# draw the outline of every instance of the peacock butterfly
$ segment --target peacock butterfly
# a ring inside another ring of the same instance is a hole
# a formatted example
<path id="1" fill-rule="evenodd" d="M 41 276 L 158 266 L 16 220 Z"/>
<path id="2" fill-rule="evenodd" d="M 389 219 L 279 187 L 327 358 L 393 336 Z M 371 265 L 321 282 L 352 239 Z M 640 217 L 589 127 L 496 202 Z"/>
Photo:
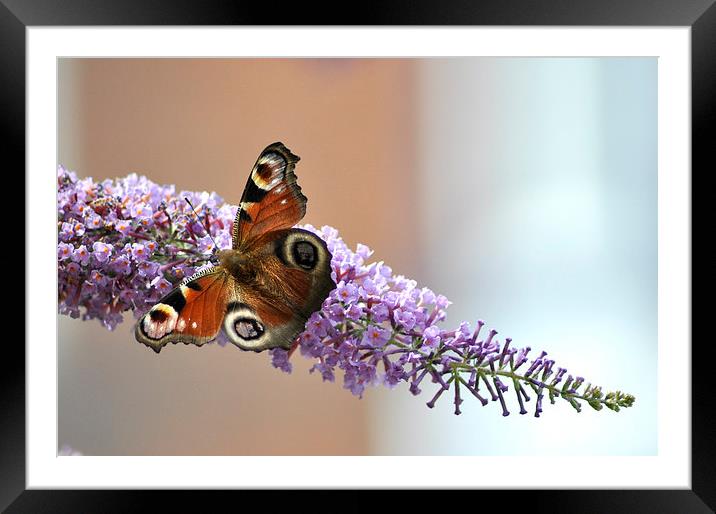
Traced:
<path id="1" fill-rule="evenodd" d="M 153 306 L 138 322 L 135 329 L 136 339 L 157 352 L 167 343 L 203 344 L 214 339 L 222 329 L 230 342 L 245 350 L 261 351 L 277 347 L 288 349 L 297 335 L 302 331 L 309 316 L 318 309 L 335 285 L 331 277 L 331 255 L 322 239 L 308 231 L 292 227 L 304 217 L 307 199 L 301 192 L 294 170 L 299 158 L 278 141 L 266 147 L 259 156 L 247 181 L 233 227 L 232 249 L 218 251 L 218 264 L 190 276 Z"/>

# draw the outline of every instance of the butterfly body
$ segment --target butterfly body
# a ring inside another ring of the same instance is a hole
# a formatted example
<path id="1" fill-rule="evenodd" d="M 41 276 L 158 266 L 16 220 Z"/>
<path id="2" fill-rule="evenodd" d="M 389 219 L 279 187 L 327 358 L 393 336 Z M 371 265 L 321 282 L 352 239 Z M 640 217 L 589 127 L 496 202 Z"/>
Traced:
<path id="1" fill-rule="evenodd" d="M 335 285 L 331 277 L 330 254 L 323 240 L 305 230 L 292 228 L 305 214 L 306 197 L 302 195 L 293 170 L 298 158 L 280 143 L 274 143 L 264 150 L 255 164 L 244 191 L 234 226 L 233 248 L 217 252 L 218 265 L 189 277 L 163 298 L 139 320 L 135 332 L 137 340 L 158 352 L 165 344 L 178 342 L 201 345 L 214 338 L 222 329 L 230 341 L 245 350 L 261 351 L 270 348 L 289 348 L 294 339 L 303 329 L 307 318 L 318 309 Z"/>

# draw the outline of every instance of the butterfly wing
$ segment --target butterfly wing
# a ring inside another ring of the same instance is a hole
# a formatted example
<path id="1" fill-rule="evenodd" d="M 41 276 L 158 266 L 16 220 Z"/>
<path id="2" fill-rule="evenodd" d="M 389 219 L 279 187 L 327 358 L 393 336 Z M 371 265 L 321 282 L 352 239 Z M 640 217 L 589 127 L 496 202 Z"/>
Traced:
<path id="1" fill-rule="evenodd" d="M 135 338 L 158 353 L 167 343 L 177 343 L 194 344 L 199 346 L 216 337 L 221 327 L 227 305 L 235 299 L 234 279 L 222 268 L 217 267 L 194 274 L 165 296 L 140 319 L 135 328 Z"/>
<path id="2" fill-rule="evenodd" d="M 306 199 L 296 181 L 295 164 L 299 159 L 281 143 L 274 143 L 263 150 L 253 168 L 244 191 L 233 228 L 233 249 L 219 252 L 220 266 L 191 277 L 161 300 L 139 320 L 135 332 L 137 340 L 159 352 L 165 344 L 178 342 L 200 345 L 214 338 L 222 327 L 230 341 L 245 350 L 260 351 L 276 347 L 289 348 L 296 336 L 302 331 L 309 316 L 318 309 L 335 285 L 331 277 L 331 256 L 324 241 L 308 231 L 291 228 L 303 218 L 306 208 Z"/>
<path id="3" fill-rule="evenodd" d="M 264 237 L 262 248 L 257 248 L 249 258 L 252 268 L 248 273 L 258 279 L 248 280 L 239 276 L 235 283 L 237 300 L 228 305 L 223 327 L 228 339 L 242 349 L 258 351 L 279 347 L 288 349 L 298 334 L 302 331 L 309 316 L 321 307 L 323 302 L 335 285 L 331 277 L 331 256 L 324 241 L 310 232 L 300 229 L 293 229 L 273 233 L 273 237 Z"/>
<path id="4" fill-rule="evenodd" d="M 266 147 L 259 156 L 248 179 L 234 223 L 233 236 L 233 248 L 245 250 L 264 234 L 271 232 L 290 228 L 299 222 L 306 213 L 306 198 L 301 192 L 294 170 L 299 158 L 278 141 Z"/>

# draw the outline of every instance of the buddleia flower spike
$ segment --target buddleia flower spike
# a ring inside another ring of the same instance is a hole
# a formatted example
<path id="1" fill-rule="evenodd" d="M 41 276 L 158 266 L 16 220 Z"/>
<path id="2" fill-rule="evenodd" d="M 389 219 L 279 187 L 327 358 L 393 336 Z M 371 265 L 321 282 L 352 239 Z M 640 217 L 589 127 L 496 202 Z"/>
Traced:
<path id="1" fill-rule="evenodd" d="M 331 277 L 336 285 L 318 310 L 312 314 L 291 348 L 269 350 L 272 366 L 290 373 L 295 352 L 314 362 L 310 371 L 319 373 L 324 381 L 334 382 L 341 373 L 344 388 L 361 398 L 369 386 L 406 384 L 414 396 L 426 391 L 426 405 L 430 408 L 447 397 L 454 405 L 454 414 L 461 414 L 466 397 L 482 405 L 496 404 L 504 417 L 513 412 L 540 417 L 546 404 L 566 403 L 579 412 L 585 404 L 597 410 L 608 409 L 616 412 L 632 406 L 636 398 L 618 390 L 609 392 L 562 367 L 546 352 L 516 345 L 480 320 L 473 325 L 463 321 L 454 328 L 443 328 L 449 299 L 397 273 L 382 261 L 371 260 L 372 250 L 361 243 L 351 250 L 332 227 L 301 226 L 324 241 L 331 254 Z M 60 166 L 57 173 L 58 197 L 58 226 L 59 313 L 86 320 L 97 319 L 111 331 L 122 321 L 124 312 L 131 311 L 138 318 L 185 278 L 210 266 L 216 247 L 224 249 L 232 247 L 232 224 L 238 207 L 226 204 L 216 193 L 176 191 L 174 186 L 162 186 L 135 174 L 116 180 L 78 179 L 75 174 Z M 227 342 L 221 331 L 215 342 L 223 346 Z"/>

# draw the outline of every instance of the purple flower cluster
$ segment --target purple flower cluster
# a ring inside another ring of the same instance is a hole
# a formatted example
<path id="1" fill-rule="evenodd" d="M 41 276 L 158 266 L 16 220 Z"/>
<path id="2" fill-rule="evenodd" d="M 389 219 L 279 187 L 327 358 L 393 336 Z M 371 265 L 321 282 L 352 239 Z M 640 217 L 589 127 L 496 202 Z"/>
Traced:
<path id="1" fill-rule="evenodd" d="M 58 189 L 58 254 L 59 312 L 75 318 L 98 319 L 112 331 L 122 320 L 122 313 L 131 310 L 139 316 L 184 278 L 210 263 L 214 250 L 214 241 L 222 248 L 231 246 L 231 227 L 237 208 L 228 205 L 215 193 L 176 192 L 174 186 L 160 186 L 134 173 L 122 179 L 97 182 L 90 178 L 78 179 L 75 174 L 60 166 L 57 173 Z M 189 199 L 197 212 L 193 211 L 185 199 Z"/>
<path id="2" fill-rule="evenodd" d="M 534 415 L 539 418 L 545 394 L 553 404 L 556 398 L 563 398 L 579 411 L 581 399 L 599 411 L 604 406 L 616 411 L 632 405 L 634 397 L 618 391 L 604 395 L 600 387 L 585 383 L 583 378 L 570 375 L 543 352 L 531 360 L 527 357 L 531 348 L 512 348 L 510 338 L 498 342 L 496 330 L 487 331 L 482 320 L 473 329 L 465 322 L 450 330 L 439 328 L 450 302 L 444 297 L 401 275 L 396 275 L 383 261 L 366 263 L 373 251 L 360 243 L 353 252 L 332 227 L 318 229 L 306 224 L 305 228 L 325 240 L 332 255 L 332 277 L 337 285 L 323 304 L 322 309 L 311 316 L 295 345 L 302 355 L 316 361 L 310 372 L 319 371 L 324 381 L 335 381 L 336 370 L 342 370 L 344 387 L 360 398 L 368 385 L 382 384 L 391 388 L 404 381 L 412 394 L 418 395 L 426 383 L 435 384 L 435 393 L 427 404 L 431 409 L 441 396 L 452 389 L 455 414 L 459 414 L 465 390 L 485 405 L 490 401 L 499 401 L 504 416 L 509 415 L 505 395 L 511 384 L 522 414 L 528 413 L 524 404 L 530 401 L 530 393 L 536 396 Z M 273 365 L 287 372 L 292 371 L 289 359 L 292 350 L 273 349 L 271 353 Z"/>
<path id="3" fill-rule="evenodd" d="M 474 329 L 464 322 L 455 329 L 441 329 L 450 301 L 402 275 L 397 275 L 383 262 L 367 262 L 373 251 L 360 243 L 353 252 L 332 227 L 302 226 L 325 240 L 332 255 L 332 277 L 337 285 L 318 311 L 312 315 L 291 350 L 275 349 L 270 351 L 273 366 L 291 373 L 290 356 L 297 347 L 302 355 L 315 361 L 310 372 L 318 371 L 324 380 L 334 382 L 337 373 L 342 373 L 344 387 L 361 398 L 367 386 L 382 384 L 391 388 L 403 382 L 414 396 L 430 383 L 435 392 L 427 404 L 431 409 L 442 395 L 451 390 L 456 414 L 460 414 L 464 391 L 474 396 L 483 405 L 499 401 L 504 417 L 509 414 L 505 395 L 511 386 L 521 414 L 528 413 L 525 404 L 535 398 L 534 416 L 540 417 L 545 396 L 553 403 L 560 397 L 579 411 L 583 400 L 598 411 L 605 406 L 615 411 L 632 405 L 635 397 L 618 391 L 604 394 L 599 386 L 584 385 L 584 378 L 570 375 L 544 352 L 530 360 L 530 348 L 514 348 L 509 338 L 498 342 L 496 330 L 487 331 L 480 320 Z M 216 247 L 229 248 L 236 207 L 225 204 L 215 193 L 176 192 L 173 186 L 160 186 L 134 174 L 116 181 L 78 180 L 74 173 L 58 168 L 58 249 L 60 313 L 84 319 L 98 319 L 111 330 L 122 320 L 122 313 L 131 309 L 137 318 L 186 276 L 211 263 Z M 194 213 L 184 198 L 189 199 L 199 213 Z M 226 343 L 221 335 L 217 339 L 220 344 Z"/>

